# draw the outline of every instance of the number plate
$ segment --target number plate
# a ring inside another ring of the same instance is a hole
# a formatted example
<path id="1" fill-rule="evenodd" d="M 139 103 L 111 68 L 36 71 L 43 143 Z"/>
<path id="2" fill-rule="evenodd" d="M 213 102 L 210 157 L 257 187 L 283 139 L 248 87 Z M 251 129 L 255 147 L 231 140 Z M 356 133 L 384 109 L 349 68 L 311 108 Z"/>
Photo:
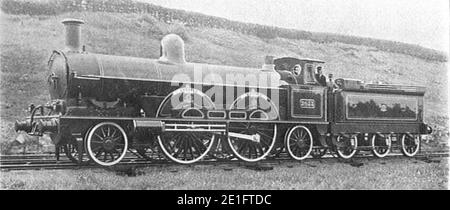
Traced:
<path id="1" fill-rule="evenodd" d="M 315 103 L 314 99 L 300 99 L 300 108 L 309 109 L 315 109 Z"/>

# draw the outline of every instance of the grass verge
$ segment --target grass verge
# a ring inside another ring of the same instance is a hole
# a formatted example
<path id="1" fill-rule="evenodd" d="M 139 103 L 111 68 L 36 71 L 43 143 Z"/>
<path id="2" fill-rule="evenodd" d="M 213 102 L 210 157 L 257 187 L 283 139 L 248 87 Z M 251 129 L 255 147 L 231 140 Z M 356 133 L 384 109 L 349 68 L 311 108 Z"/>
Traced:
<path id="1" fill-rule="evenodd" d="M 59 170 L 37 171 L 21 171 L 1 172 L 0 189 L 69 189 L 73 190 L 112 189 L 179 190 L 190 190 L 194 189 L 205 190 L 227 190 L 231 189 L 240 190 L 279 189 L 287 190 L 300 189 L 389 189 L 448 189 L 448 159 L 444 158 L 438 163 L 426 163 L 416 159 L 362 160 L 364 165 L 360 167 L 355 167 L 332 160 L 326 161 L 309 161 L 305 163 L 284 163 L 274 166 L 274 170 L 266 171 L 256 171 L 241 167 L 232 167 L 232 171 L 224 170 L 224 166 L 173 166 L 144 168 L 139 170 L 144 174 L 136 177 L 119 176 L 115 172 L 102 169 Z"/>

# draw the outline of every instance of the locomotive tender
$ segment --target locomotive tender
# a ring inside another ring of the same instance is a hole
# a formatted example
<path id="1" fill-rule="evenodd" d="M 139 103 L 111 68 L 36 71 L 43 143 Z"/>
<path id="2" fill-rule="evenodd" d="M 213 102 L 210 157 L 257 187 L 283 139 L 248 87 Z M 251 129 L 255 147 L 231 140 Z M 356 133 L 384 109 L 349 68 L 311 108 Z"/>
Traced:
<path id="1" fill-rule="evenodd" d="M 323 65 L 323 61 L 312 59 L 284 58 L 274 59 L 269 55 L 261 69 L 213 65 L 186 62 L 184 54 L 184 42 L 179 36 L 172 34 L 165 36 L 161 42 L 161 58 L 153 59 L 95 54 L 85 51 L 80 42 L 82 20 L 67 19 L 62 22 L 66 28 L 66 50 L 53 51 L 48 62 L 48 84 L 51 100 L 46 105 L 30 106 L 31 116 L 23 121 L 16 121 L 15 131 L 24 131 L 31 135 L 49 134 L 56 147 L 57 159 L 62 148 L 70 159 L 78 163 L 89 161 L 105 166 L 111 166 L 121 161 L 129 151 L 149 159 L 148 152 L 160 151 L 170 160 L 184 164 L 194 163 L 206 157 L 219 158 L 238 158 L 245 161 L 254 162 L 276 155 L 285 150 L 293 159 L 302 160 L 309 156 L 320 157 L 328 151 L 337 153 L 339 157 L 349 159 L 359 150 L 371 150 L 376 157 L 384 157 L 394 148 L 398 148 L 407 156 L 413 156 L 419 151 L 421 134 L 431 133 L 431 128 L 423 123 L 423 98 L 426 88 L 413 86 L 366 84 L 360 80 L 346 79 L 332 80 L 331 75 L 326 86 L 320 85 L 315 76 L 315 68 Z M 299 65 L 301 70 L 293 70 L 294 65 Z"/>

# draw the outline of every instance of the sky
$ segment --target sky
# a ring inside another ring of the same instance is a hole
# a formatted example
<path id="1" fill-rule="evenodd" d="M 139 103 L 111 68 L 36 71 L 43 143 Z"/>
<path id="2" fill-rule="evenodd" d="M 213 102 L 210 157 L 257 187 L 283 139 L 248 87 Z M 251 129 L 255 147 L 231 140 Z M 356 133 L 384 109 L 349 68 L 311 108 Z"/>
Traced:
<path id="1" fill-rule="evenodd" d="M 449 8 L 449 0 L 244 0 L 139 0 L 170 8 L 192 11 L 239 21 L 255 23 L 286 28 L 292 28 L 315 32 L 326 32 L 375 38 L 397 41 L 415 44 L 449 53 L 449 27 L 450 23 Z"/>

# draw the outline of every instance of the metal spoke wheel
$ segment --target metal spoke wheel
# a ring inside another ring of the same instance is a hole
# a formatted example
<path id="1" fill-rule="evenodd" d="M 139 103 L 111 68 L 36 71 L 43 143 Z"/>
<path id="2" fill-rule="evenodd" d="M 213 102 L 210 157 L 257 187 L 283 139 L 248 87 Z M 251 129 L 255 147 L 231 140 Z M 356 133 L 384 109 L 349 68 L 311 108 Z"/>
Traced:
<path id="1" fill-rule="evenodd" d="M 115 123 L 111 122 L 102 122 L 93 127 L 89 133 L 87 138 L 86 145 L 89 156 L 93 161 L 100 165 L 105 166 L 110 166 L 114 165 L 118 163 L 122 160 L 126 153 L 128 148 L 128 139 L 126 134 L 122 127 Z"/>
<path id="2" fill-rule="evenodd" d="M 319 158 L 323 157 L 327 152 L 328 150 L 329 149 L 320 147 L 318 148 L 313 148 L 311 152 L 311 156 L 314 158 Z"/>
<path id="3" fill-rule="evenodd" d="M 167 131 L 162 134 L 158 136 L 158 142 L 163 153 L 171 160 L 178 163 L 183 164 L 189 164 L 194 163 L 202 159 L 211 149 L 214 143 L 215 135 L 209 132 L 199 132 L 171 131 Z"/>
<path id="4" fill-rule="evenodd" d="M 296 126 L 291 129 L 290 130 L 285 141 L 285 146 L 288 153 L 293 159 L 298 160 L 302 160 L 308 157 L 312 150 L 313 144 L 313 137 L 310 131 L 307 127 L 303 126 Z"/>
<path id="5" fill-rule="evenodd" d="M 379 157 L 379 158 L 386 157 L 389 153 L 391 148 L 392 142 L 392 140 L 391 135 L 373 134 L 371 140 L 372 154 L 373 152 L 374 156 Z"/>
<path id="6" fill-rule="evenodd" d="M 255 162 L 264 159 L 271 151 L 275 144 L 277 133 L 277 125 L 268 123 L 241 123 L 230 123 L 229 128 L 229 133 L 234 133 L 254 136 L 257 140 L 250 140 L 245 138 L 235 137 L 229 136 L 228 141 L 229 146 L 236 157 L 244 161 L 251 162 Z"/>
<path id="7" fill-rule="evenodd" d="M 345 159 L 349 159 L 353 157 L 356 154 L 357 150 L 358 141 L 357 140 L 357 136 L 355 135 L 350 136 L 350 137 L 343 135 L 339 135 L 336 140 L 337 144 L 337 146 L 336 151 L 339 157 Z"/>
<path id="8" fill-rule="evenodd" d="M 420 135 L 407 134 L 403 134 L 401 140 L 401 150 L 404 155 L 410 157 L 415 156 L 418 152 L 420 148 L 421 140 L 421 139 Z"/>

